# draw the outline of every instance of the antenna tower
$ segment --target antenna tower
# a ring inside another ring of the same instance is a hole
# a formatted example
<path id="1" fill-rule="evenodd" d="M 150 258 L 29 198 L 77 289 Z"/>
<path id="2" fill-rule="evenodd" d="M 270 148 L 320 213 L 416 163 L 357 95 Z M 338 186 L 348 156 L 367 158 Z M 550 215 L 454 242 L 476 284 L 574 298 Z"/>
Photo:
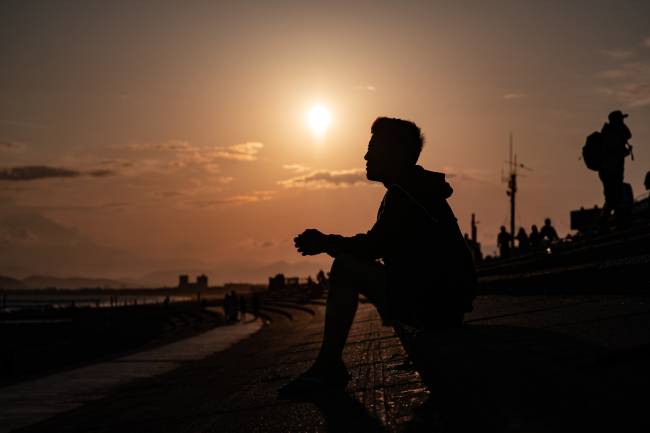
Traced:
<path id="1" fill-rule="evenodd" d="M 516 212 L 516 204 L 517 182 L 518 168 L 522 168 L 530 171 L 531 169 L 517 162 L 517 157 L 516 153 L 513 153 L 513 135 L 510 131 L 509 140 L 509 159 L 507 162 L 509 171 L 507 177 L 502 180 L 507 183 L 507 194 L 510 198 L 510 220 L 511 248 L 514 248 Z"/>

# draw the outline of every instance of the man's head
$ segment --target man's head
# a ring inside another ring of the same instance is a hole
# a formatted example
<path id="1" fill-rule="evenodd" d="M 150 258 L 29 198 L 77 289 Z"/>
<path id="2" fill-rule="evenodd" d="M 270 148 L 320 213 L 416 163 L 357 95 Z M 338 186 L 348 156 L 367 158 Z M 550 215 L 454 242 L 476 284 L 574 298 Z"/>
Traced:
<path id="1" fill-rule="evenodd" d="M 628 118 L 628 114 L 624 114 L 619 110 L 617 110 L 612 112 L 608 115 L 608 119 L 610 123 L 623 122 L 623 121 L 627 116 Z"/>
<path id="2" fill-rule="evenodd" d="M 550 218 L 546 218 L 544 222 L 546 226 L 550 226 L 551 224 L 551 220 Z"/>
<path id="3" fill-rule="evenodd" d="M 384 182 L 396 180 L 402 172 L 415 165 L 420 154 L 424 142 L 424 138 L 419 127 L 414 122 L 394 118 L 380 117 L 375 120 L 371 128 L 372 136 L 368 146 L 368 150 L 364 158 L 367 162 L 366 165 L 367 179 Z"/>

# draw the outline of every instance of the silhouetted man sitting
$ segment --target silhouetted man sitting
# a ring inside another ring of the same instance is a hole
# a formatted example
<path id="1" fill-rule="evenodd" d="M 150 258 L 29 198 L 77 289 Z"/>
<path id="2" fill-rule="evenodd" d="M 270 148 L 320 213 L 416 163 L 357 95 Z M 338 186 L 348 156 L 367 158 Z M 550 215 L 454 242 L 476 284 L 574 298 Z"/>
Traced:
<path id="1" fill-rule="evenodd" d="M 297 250 L 304 255 L 326 253 L 335 258 L 332 268 L 325 317 L 324 337 L 318 357 L 310 369 L 281 389 L 281 394 L 290 395 L 302 394 L 321 390 L 344 389 L 350 377 L 342 359 L 343 349 L 357 309 L 359 294 L 363 294 L 378 310 L 384 322 L 399 321 L 421 329 L 439 330 L 462 326 L 464 312 L 470 311 L 476 280 L 471 254 L 460 231 L 453 213 L 446 200 L 453 193 L 443 174 L 425 170 L 416 164 L 423 145 L 423 137 L 419 128 L 410 121 L 381 117 L 374 122 L 371 129 L 372 134 L 365 157 L 367 178 L 384 184 L 387 190 L 380 205 L 376 222 L 368 232 L 350 237 L 324 234 L 315 229 L 308 229 L 294 239 Z"/>

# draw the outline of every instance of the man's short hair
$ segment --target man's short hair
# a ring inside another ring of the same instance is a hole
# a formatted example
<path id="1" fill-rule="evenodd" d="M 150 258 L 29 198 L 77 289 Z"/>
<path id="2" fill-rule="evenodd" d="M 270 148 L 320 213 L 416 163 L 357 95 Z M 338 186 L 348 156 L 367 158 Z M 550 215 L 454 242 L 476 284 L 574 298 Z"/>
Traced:
<path id="1" fill-rule="evenodd" d="M 405 161 L 409 163 L 415 164 L 419 158 L 424 142 L 424 137 L 419 127 L 413 122 L 397 118 L 379 117 L 373 123 L 371 129 L 371 134 L 379 134 L 387 136 L 394 145 L 399 147 L 399 152 L 403 153 Z"/>

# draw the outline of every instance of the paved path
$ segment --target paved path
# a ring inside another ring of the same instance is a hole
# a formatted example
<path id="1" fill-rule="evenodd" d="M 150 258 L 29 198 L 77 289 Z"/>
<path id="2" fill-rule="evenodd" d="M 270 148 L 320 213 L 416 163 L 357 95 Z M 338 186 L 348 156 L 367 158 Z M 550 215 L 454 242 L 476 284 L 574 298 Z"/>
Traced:
<path id="1" fill-rule="evenodd" d="M 392 328 L 383 327 L 372 306 L 361 304 L 343 357 L 353 376 L 345 395 L 302 402 L 277 400 L 276 389 L 309 366 L 316 355 L 322 334 L 323 306 L 313 306 L 315 314 L 294 314 L 291 320 L 276 314 L 272 325 L 223 352 L 180 365 L 175 371 L 126 384 L 100 400 L 96 400 L 19 431 L 26 432 L 248 432 L 377 432 L 466 431 L 469 424 L 481 431 L 561 432 L 596 431 L 650 431 L 650 422 L 645 415 L 647 399 L 635 399 L 632 395 L 645 395 L 650 387 L 650 299 L 646 296 L 494 296 L 480 297 L 461 334 L 441 336 L 431 344 L 435 358 L 423 376 L 403 367 L 407 357 Z M 432 382 L 436 384 L 428 392 L 423 381 Z M 441 400 L 440 389 L 448 393 Z"/>
<path id="2" fill-rule="evenodd" d="M 258 331 L 262 326 L 261 319 L 244 324 L 220 327 L 180 341 L 113 360 L 56 374 L 39 379 L 0 388 L 0 433 L 32 424 L 57 414 L 77 408 L 90 401 L 101 399 L 118 386 L 136 380 L 166 373 L 187 362 L 202 359 L 209 355 L 226 349 L 242 339 Z"/>

